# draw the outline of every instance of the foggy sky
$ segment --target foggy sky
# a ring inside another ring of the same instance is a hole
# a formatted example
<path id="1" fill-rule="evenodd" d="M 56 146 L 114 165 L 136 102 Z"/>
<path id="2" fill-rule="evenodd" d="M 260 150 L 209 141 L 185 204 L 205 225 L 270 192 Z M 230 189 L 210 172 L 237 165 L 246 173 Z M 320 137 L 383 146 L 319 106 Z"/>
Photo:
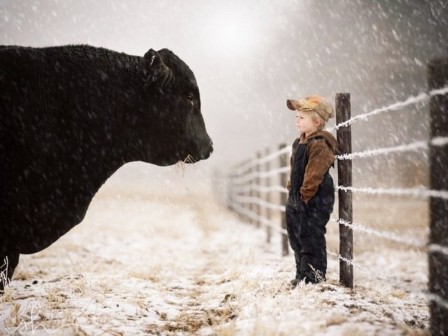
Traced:
<path id="1" fill-rule="evenodd" d="M 350 92 L 352 99 L 352 114 L 357 114 L 401 100 L 426 90 L 426 65 L 430 58 L 448 56 L 448 9 L 445 1 L 401 0 L 386 1 L 352 0 L 327 1 L 321 0 L 210 1 L 206 0 L 130 1 L 46 0 L 28 1 L 0 0 L 0 43 L 33 46 L 44 46 L 70 44 L 89 44 L 141 56 L 149 49 L 169 48 L 185 61 L 195 73 L 201 93 L 202 110 L 208 131 L 215 144 L 215 151 L 209 160 L 186 169 L 191 172 L 201 175 L 218 167 L 225 169 L 267 147 L 276 147 L 281 142 L 291 143 L 297 135 L 294 125 L 294 114 L 286 109 L 285 101 L 289 98 L 298 98 L 311 94 L 321 94 L 333 102 L 336 92 Z M 365 136 L 374 136 L 384 131 L 382 122 L 373 120 L 371 124 L 354 130 L 354 147 L 363 147 L 370 142 Z M 404 133 L 408 136 L 425 138 L 426 117 L 414 113 Z M 401 141 L 401 135 L 383 134 L 387 145 Z M 394 116 L 385 119 L 392 124 Z M 161 170 L 151 168 L 159 175 Z"/>

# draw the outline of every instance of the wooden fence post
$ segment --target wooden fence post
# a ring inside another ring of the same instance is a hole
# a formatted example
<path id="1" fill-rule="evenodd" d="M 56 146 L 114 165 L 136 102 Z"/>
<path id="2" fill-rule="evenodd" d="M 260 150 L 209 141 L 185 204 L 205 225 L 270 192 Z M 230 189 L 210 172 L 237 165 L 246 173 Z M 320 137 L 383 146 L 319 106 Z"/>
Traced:
<path id="1" fill-rule="evenodd" d="M 448 310 L 446 304 L 448 301 L 448 256 L 442 249 L 448 249 L 448 200 L 438 197 L 430 197 L 430 246 L 428 254 L 429 274 L 430 310 L 430 329 L 431 335 L 448 335 Z M 437 146 L 431 144 L 429 148 L 430 170 L 430 190 L 444 191 L 448 190 L 448 177 L 447 173 L 448 163 L 448 154 L 447 145 Z M 430 125 L 431 129 L 430 138 L 431 140 L 437 137 L 448 137 L 448 93 L 443 95 L 436 95 L 431 97 L 429 106 L 430 110 Z M 428 85 L 430 90 L 439 89 L 448 85 L 448 58 L 431 61 L 428 67 Z M 431 246 L 436 246 L 440 249 L 431 249 Z"/>
<path id="2" fill-rule="evenodd" d="M 234 190 L 233 192 L 234 187 L 233 182 L 234 184 L 235 173 L 233 172 L 229 174 L 228 173 L 227 182 L 227 188 L 226 192 L 227 204 L 228 209 L 234 211 L 233 207 L 234 197 Z"/>
<path id="3" fill-rule="evenodd" d="M 288 239 L 287 235 L 283 234 L 281 239 L 282 247 L 282 255 L 285 256 L 289 254 Z M 288 166 L 288 155 L 285 153 L 279 156 L 279 167 L 284 167 Z M 280 174 L 280 182 L 281 186 L 286 187 L 288 179 L 288 173 L 285 172 Z M 281 213 L 281 228 L 286 230 L 286 214 L 283 210 Z M 280 204 L 284 206 L 287 201 L 287 195 L 284 193 L 280 193 Z M 286 144 L 279 144 L 279 150 L 286 148 Z"/>
<path id="4" fill-rule="evenodd" d="M 352 229 L 343 224 L 339 224 L 340 242 L 339 253 L 344 260 L 340 259 L 340 280 L 341 284 L 352 289 L 354 284 L 353 277 L 353 265 L 347 261 L 353 261 L 353 233 Z M 336 96 L 336 123 L 339 124 L 351 119 L 350 93 L 338 93 Z M 353 223 L 352 192 L 348 191 L 338 190 L 339 208 L 339 218 L 349 223 Z M 352 187 L 352 160 L 338 160 L 338 186 Z M 337 129 L 337 135 L 338 147 L 341 154 L 352 153 L 351 125 Z"/>
<path id="5" fill-rule="evenodd" d="M 253 197 L 252 182 L 252 178 L 251 178 L 246 182 L 247 184 L 248 189 L 249 187 L 248 195 L 249 199 Z M 251 200 L 249 203 L 246 203 L 248 208 L 249 213 L 253 214 L 253 204 Z M 253 166 L 251 163 L 250 165 L 247 172 L 248 176 L 250 177 L 254 171 Z M 253 225 L 254 221 L 252 217 L 250 215 L 248 218 L 249 223 Z"/>
<path id="6" fill-rule="evenodd" d="M 257 219 L 255 220 L 256 226 L 256 227 L 260 227 L 261 223 L 260 217 L 261 215 L 261 207 L 259 203 L 258 204 L 260 197 L 260 192 L 258 188 L 260 187 L 260 183 L 261 179 L 259 175 L 261 173 L 262 169 L 261 165 L 258 163 L 258 159 L 259 161 L 261 157 L 261 152 L 257 152 L 256 155 L 255 173 L 256 173 L 254 189 L 255 187 L 254 195 L 257 199 L 257 203 L 254 204 L 255 208 L 255 214 L 257 215 Z"/>
<path id="7" fill-rule="evenodd" d="M 267 225 L 266 228 L 266 242 L 269 243 L 271 242 L 272 230 L 271 226 Z M 271 223 L 272 219 L 272 209 L 266 206 L 265 211 L 265 216 L 269 223 Z M 271 195 L 272 191 L 268 191 L 270 192 L 266 192 L 265 198 L 264 198 L 266 202 L 270 204 L 272 203 L 272 199 Z M 268 173 L 271 169 L 271 162 L 267 160 L 264 166 L 264 171 Z M 265 180 L 264 187 L 268 187 L 272 184 L 272 180 L 274 180 L 270 177 L 266 177 Z M 266 147 L 265 153 L 265 157 L 268 157 L 270 153 L 270 149 Z"/>
<path id="8" fill-rule="evenodd" d="M 235 205 L 236 206 L 234 210 L 238 215 L 238 216 L 241 220 L 246 222 L 247 220 L 246 216 L 239 211 L 236 207 L 245 207 L 244 203 L 241 203 L 239 200 L 240 197 L 244 197 L 245 193 L 242 189 L 243 186 L 240 182 L 235 185 L 235 182 L 233 181 L 232 195 Z M 234 177 L 237 181 L 244 177 L 244 175 L 245 171 L 243 170 L 244 166 L 244 162 L 239 163 L 235 168 Z"/>
<path id="9" fill-rule="evenodd" d="M 237 180 L 241 177 L 242 173 L 240 170 L 241 166 L 241 164 L 239 164 L 234 167 L 234 170 L 231 174 L 232 178 L 230 182 L 231 184 L 230 192 L 231 198 L 231 202 L 233 211 L 238 215 L 239 219 L 244 221 L 244 216 L 238 211 L 236 207 L 240 204 L 238 199 L 241 195 L 241 191 L 237 189 L 240 187 L 238 184 L 235 184 L 235 180 Z"/>

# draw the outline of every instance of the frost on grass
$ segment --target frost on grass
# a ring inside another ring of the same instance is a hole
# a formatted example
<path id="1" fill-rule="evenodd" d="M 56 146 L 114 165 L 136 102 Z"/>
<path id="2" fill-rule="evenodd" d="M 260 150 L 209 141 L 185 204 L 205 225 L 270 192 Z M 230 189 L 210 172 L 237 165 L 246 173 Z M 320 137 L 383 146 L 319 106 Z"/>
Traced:
<path id="1" fill-rule="evenodd" d="M 171 195 L 140 190 L 116 189 L 105 186 L 95 198 L 84 222 L 49 248 L 37 254 L 22 257 L 14 278 L 0 299 L 0 329 L 4 334 L 41 335 L 92 335 L 96 334 L 127 335 L 161 334 L 166 335 L 292 335 L 367 335 L 426 334 L 428 329 L 428 312 L 426 296 L 426 255 L 423 249 L 403 249 L 391 243 L 385 243 L 368 236 L 355 236 L 355 257 L 361 269 L 355 269 L 355 289 L 351 290 L 338 285 L 338 261 L 329 256 L 327 282 L 317 285 L 301 284 L 292 291 L 287 284 L 294 274 L 293 256 L 281 257 L 280 236 L 275 235 L 270 245 L 265 243 L 265 230 L 246 224 L 212 201 L 212 196 L 205 193 Z M 426 229 L 414 221 L 422 222 L 424 204 L 396 203 L 396 216 L 389 212 L 387 220 L 372 224 L 383 230 L 403 230 L 401 218 L 403 213 L 413 213 L 413 217 L 406 220 L 406 233 L 423 236 Z M 337 251 L 337 224 L 330 222 L 327 235 L 328 249 Z M 359 220 L 364 222 L 376 207 L 381 208 L 381 204 L 360 206 Z"/>

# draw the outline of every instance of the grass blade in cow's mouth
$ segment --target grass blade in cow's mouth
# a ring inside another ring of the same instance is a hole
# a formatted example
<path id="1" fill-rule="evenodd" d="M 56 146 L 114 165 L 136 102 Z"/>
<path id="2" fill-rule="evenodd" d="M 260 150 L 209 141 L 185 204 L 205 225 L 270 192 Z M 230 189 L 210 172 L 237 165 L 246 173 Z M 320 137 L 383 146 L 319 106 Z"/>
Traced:
<path id="1" fill-rule="evenodd" d="M 188 154 L 184 160 L 183 159 L 183 163 L 191 164 L 197 162 L 197 160 L 195 160 L 195 158 L 189 154 Z"/>

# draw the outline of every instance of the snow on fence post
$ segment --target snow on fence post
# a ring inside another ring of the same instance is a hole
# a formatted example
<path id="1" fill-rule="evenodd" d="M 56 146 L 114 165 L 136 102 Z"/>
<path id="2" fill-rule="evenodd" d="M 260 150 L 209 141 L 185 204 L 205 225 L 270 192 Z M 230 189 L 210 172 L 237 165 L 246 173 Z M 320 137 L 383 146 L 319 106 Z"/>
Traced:
<path id="1" fill-rule="evenodd" d="M 282 234 L 282 255 L 285 256 L 289 254 L 288 239 L 287 235 Z M 288 154 L 284 153 L 279 156 L 279 167 L 286 167 L 288 164 Z M 280 174 L 280 182 L 281 186 L 286 187 L 288 179 L 288 175 L 285 171 Z M 286 230 L 286 214 L 283 210 L 281 213 L 281 228 Z M 286 205 L 287 199 L 287 195 L 284 193 L 280 193 L 280 204 Z M 279 150 L 283 150 L 286 146 L 286 144 L 279 144 Z"/>
<path id="2" fill-rule="evenodd" d="M 353 267 L 352 263 L 348 263 L 347 260 L 351 261 L 353 258 L 353 229 L 343 224 L 339 224 L 340 242 L 339 253 L 342 258 L 340 260 L 340 280 L 341 284 L 349 288 L 353 288 Z M 339 218 L 349 223 L 353 223 L 352 193 L 349 191 L 338 190 L 339 210 Z M 339 124 L 348 120 L 351 118 L 350 93 L 338 93 L 336 96 L 336 123 Z M 337 128 L 337 138 L 339 151 L 343 154 L 348 154 L 352 152 L 352 148 L 351 125 Z M 352 187 L 352 160 L 338 160 L 338 186 Z"/>
<path id="3" fill-rule="evenodd" d="M 255 173 L 256 171 L 255 180 L 255 188 L 256 186 L 255 192 L 255 196 L 257 200 L 259 200 L 261 195 L 259 190 L 261 178 L 260 177 L 261 170 L 262 172 L 261 165 L 257 162 L 259 161 L 261 157 L 261 153 L 258 151 L 256 154 Z M 261 222 L 260 218 L 261 214 L 261 207 L 259 202 L 258 201 L 253 203 L 255 203 L 255 212 L 257 216 L 257 219 L 255 220 L 257 228 L 261 226 Z"/>
<path id="4" fill-rule="evenodd" d="M 268 225 L 266 225 L 266 242 L 269 243 L 271 242 L 272 230 L 272 228 Z M 265 216 L 269 223 L 271 223 L 272 219 L 272 210 L 270 207 L 266 207 L 265 210 Z M 272 203 L 272 196 L 271 198 L 272 191 L 267 191 L 269 192 L 266 192 L 264 200 L 268 203 Z M 267 160 L 264 166 L 265 173 L 266 172 L 270 172 L 271 168 L 270 160 Z M 272 177 L 267 177 L 266 176 L 264 185 L 265 187 L 269 187 L 272 183 Z M 266 148 L 265 153 L 265 157 L 269 156 L 270 152 L 269 148 Z"/>
<path id="5" fill-rule="evenodd" d="M 437 246 L 437 249 L 429 249 L 428 255 L 429 273 L 430 311 L 430 327 L 431 335 L 443 335 L 448 334 L 448 310 L 447 305 L 442 303 L 448 302 L 448 255 L 442 251 L 448 248 L 448 200 L 438 197 L 430 197 L 430 246 Z M 430 189 L 439 191 L 444 190 L 448 190 L 448 176 L 447 172 L 448 162 L 448 154 L 447 145 L 436 146 L 431 143 L 429 151 L 430 167 Z M 430 139 L 432 140 L 438 137 L 448 137 L 448 93 L 443 95 L 435 95 L 431 97 L 429 106 L 430 112 L 430 126 L 431 130 Z M 428 82 L 429 90 L 440 89 L 448 84 L 448 58 L 432 60 L 428 66 Z"/>

